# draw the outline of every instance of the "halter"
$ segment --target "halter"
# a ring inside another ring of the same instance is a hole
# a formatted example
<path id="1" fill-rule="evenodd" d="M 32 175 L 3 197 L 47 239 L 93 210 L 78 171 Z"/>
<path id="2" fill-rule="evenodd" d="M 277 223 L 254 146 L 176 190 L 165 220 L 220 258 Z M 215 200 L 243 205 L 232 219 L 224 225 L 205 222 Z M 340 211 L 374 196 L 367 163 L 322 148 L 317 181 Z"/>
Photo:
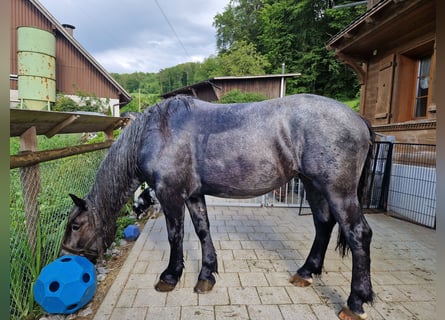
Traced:
<path id="1" fill-rule="evenodd" d="M 103 247 L 106 245 L 103 239 L 103 235 L 102 220 L 98 215 L 95 207 L 92 207 L 91 214 L 93 222 L 90 218 L 89 220 L 90 224 L 92 222 L 95 227 L 95 232 L 91 238 L 85 243 L 84 248 L 78 249 L 70 247 L 63 243 L 61 245 L 62 249 L 72 254 L 77 255 L 84 256 L 90 260 L 95 261 L 98 257 L 102 261 L 104 260 L 104 256 Z M 89 249 L 95 240 L 97 249 Z"/>

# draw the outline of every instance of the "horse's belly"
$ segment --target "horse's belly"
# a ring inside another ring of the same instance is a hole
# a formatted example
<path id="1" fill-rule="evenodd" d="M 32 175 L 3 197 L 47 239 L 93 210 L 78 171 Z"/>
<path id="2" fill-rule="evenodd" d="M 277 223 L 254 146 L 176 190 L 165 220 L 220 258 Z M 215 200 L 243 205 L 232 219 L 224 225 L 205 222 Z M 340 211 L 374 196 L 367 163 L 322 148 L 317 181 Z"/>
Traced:
<path id="1" fill-rule="evenodd" d="M 280 130 L 275 126 L 252 129 L 248 124 L 235 130 L 229 130 L 198 139 L 196 151 L 197 168 L 203 190 L 208 194 L 221 196 L 245 198 L 261 195 L 283 185 L 294 176 L 297 168 L 293 153 L 289 145 L 290 137 L 283 133 L 288 130 Z"/>
<path id="2" fill-rule="evenodd" d="M 260 196 L 269 192 L 277 187 L 258 188 L 254 189 L 243 186 L 242 187 L 238 186 L 218 185 L 214 184 L 210 185 L 206 184 L 202 186 L 201 192 L 204 194 L 225 198 L 237 198 L 242 199 L 251 198 L 255 197 Z"/>
<path id="3" fill-rule="evenodd" d="M 248 198 L 262 195 L 276 188 L 280 187 L 293 177 L 292 170 L 284 170 L 273 163 L 264 159 L 260 162 L 248 161 L 240 158 L 235 161 L 226 161 L 213 163 L 209 162 L 201 169 L 201 183 L 203 193 L 221 197 L 240 198 Z"/>

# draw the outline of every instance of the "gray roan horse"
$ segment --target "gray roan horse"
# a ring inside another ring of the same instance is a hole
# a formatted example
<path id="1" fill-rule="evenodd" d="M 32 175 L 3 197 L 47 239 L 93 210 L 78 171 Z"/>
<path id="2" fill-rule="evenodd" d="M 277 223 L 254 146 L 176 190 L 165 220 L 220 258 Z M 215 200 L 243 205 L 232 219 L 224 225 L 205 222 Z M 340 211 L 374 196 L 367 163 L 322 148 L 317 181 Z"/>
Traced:
<path id="1" fill-rule="evenodd" d="M 210 291 L 216 282 L 214 274 L 218 272 L 217 257 L 212 241 L 204 195 L 232 198 L 248 198 L 264 194 L 284 184 L 292 178 L 298 177 L 303 181 L 313 216 L 316 232 L 315 239 L 306 261 L 290 280 L 296 286 L 306 286 L 312 284 L 312 274 L 320 275 L 331 233 L 335 224 L 339 224 L 338 249 L 343 256 L 350 250 L 352 254 L 352 272 L 351 291 L 347 303 L 338 316 L 343 319 L 366 319 L 363 304 L 373 300 L 370 272 L 370 247 L 372 232 L 362 213 L 362 196 L 372 156 L 373 133 L 366 121 L 346 106 L 334 100 L 317 95 L 301 94 L 261 102 L 237 104 L 214 104 L 183 96 L 176 96 L 149 108 L 126 127 L 110 148 L 98 171 L 94 184 L 84 199 L 72 195 L 75 205 L 71 212 L 62 244 L 61 254 L 78 254 L 87 256 L 92 261 L 103 258 L 103 253 L 115 236 L 116 214 L 144 181 L 153 189 L 164 211 L 170 246 L 170 256 L 167 268 L 163 271 L 155 288 L 163 292 L 173 290 L 180 279 L 184 267 L 183 246 L 185 206 L 187 207 L 202 247 L 202 267 L 194 291 L 198 293 Z"/>

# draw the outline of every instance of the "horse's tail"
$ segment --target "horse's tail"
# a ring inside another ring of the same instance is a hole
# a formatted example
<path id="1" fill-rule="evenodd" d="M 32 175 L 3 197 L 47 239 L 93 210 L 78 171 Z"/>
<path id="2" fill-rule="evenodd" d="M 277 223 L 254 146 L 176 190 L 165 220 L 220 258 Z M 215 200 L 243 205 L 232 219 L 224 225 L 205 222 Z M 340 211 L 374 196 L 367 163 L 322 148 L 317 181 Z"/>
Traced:
<path id="1" fill-rule="evenodd" d="M 373 156 L 374 145 L 375 139 L 375 133 L 370 124 L 366 119 L 362 117 L 363 120 L 367 126 L 370 136 L 368 150 L 364 165 L 362 171 L 359 182 L 357 190 L 357 194 L 361 209 L 362 209 L 366 200 L 367 200 L 368 188 L 369 187 L 368 182 L 370 174 Z M 336 249 L 338 249 L 341 256 L 344 257 L 348 253 L 350 249 L 347 243 L 346 238 L 340 227 L 339 229 Z"/>
<path id="2" fill-rule="evenodd" d="M 368 147 L 368 151 L 367 155 L 359 182 L 357 193 L 360 205 L 363 209 L 364 204 L 367 199 L 367 195 L 369 186 L 368 182 L 370 177 L 372 161 L 374 156 L 375 133 L 370 124 L 369 121 L 362 117 L 363 120 L 367 126 L 369 133 L 370 137 L 368 143 L 369 143 Z"/>

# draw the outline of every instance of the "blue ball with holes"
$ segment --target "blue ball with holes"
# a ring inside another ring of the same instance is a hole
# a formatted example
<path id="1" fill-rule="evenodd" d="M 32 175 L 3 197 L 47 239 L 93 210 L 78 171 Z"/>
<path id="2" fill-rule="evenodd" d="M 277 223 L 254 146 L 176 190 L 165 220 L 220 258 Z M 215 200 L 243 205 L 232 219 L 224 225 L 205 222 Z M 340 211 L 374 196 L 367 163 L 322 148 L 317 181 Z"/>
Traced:
<path id="1" fill-rule="evenodd" d="M 70 314 L 77 311 L 90 301 L 93 297 L 97 286 L 95 265 L 86 258 L 82 256 L 70 255 L 64 255 L 44 267 L 38 277 L 33 288 L 35 301 L 40 305 L 45 312 L 52 314 Z"/>
<path id="2" fill-rule="evenodd" d="M 139 230 L 138 226 L 134 225 L 135 224 L 130 224 L 124 229 L 123 233 L 125 240 L 129 241 L 133 241 L 137 239 L 140 234 L 140 230 Z"/>

